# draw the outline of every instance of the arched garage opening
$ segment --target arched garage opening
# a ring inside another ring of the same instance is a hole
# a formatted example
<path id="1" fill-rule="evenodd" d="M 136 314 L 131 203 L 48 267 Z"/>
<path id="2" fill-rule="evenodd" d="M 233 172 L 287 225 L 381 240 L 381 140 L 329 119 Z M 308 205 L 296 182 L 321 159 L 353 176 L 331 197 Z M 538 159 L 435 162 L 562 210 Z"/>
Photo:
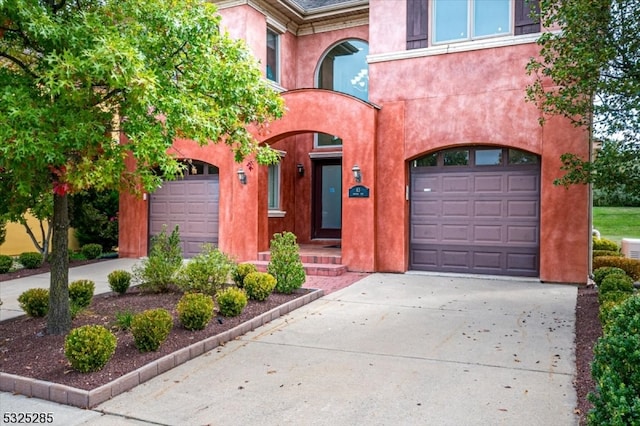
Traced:
<path id="1" fill-rule="evenodd" d="M 492 146 L 464 146 L 434 152 L 410 161 L 410 255 L 409 268 L 413 270 L 517 276 L 539 276 L 540 248 L 540 161 L 538 156 L 521 150 Z"/>

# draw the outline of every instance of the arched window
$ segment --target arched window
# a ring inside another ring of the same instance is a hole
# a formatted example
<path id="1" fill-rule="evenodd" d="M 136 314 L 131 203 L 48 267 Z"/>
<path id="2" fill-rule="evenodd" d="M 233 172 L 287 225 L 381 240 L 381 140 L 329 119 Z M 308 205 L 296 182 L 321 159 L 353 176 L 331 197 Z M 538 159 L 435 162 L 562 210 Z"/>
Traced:
<path id="1" fill-rule="evenodd" d="M 368 84 L 369 78 L 366 57 L 368 54 L 368 45 L 366 42 L 354 39 L 350 39 L 339 44 L 333 47 L 322 59 L 318 70 L 317 83 L 317 87 L 344 93 L 357 97 L 368 102 Z"/>

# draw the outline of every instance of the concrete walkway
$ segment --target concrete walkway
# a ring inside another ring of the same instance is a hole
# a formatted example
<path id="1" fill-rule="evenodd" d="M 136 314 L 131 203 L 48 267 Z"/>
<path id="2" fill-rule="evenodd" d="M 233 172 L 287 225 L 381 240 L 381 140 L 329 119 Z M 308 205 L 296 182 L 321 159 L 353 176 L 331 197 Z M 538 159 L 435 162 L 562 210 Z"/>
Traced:
<path id="1" fill-rule="evenodd" d="M 372 274 L 348 287 L 317 300 L 246 335 L 163 374 L 88 411 L 0 392 L 1 412 L 51 412 L 59 425 L 341 425 L 576 425 L 576 397 L 572 382 L 574 375 L 574 335 L 576 287 L 543 284 L 529 280 L 490 279 L 404 274 Z"/>

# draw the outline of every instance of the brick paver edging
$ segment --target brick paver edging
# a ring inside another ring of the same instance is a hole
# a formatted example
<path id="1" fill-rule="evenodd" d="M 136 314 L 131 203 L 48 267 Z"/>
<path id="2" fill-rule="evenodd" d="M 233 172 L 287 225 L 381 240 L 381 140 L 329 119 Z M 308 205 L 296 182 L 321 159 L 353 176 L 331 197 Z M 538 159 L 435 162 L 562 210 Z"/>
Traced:
<path id="1" fill-rule="evenodd" d="M 325 291 L 319 289 L 315 289 L 305 295 L 290 301 L 220 334 L 205 339 L 154 361 L 111 382 L 92 390 L 84 390 L 68 386 L 36 379 L 0 372 L 0 391 L 4 391 L 82 408 L 92 408 L 99 404 L 127 391 L 140 384 L 211 350 L 222 344 L 235 339 L 247 333 L 323 296 Z"/>

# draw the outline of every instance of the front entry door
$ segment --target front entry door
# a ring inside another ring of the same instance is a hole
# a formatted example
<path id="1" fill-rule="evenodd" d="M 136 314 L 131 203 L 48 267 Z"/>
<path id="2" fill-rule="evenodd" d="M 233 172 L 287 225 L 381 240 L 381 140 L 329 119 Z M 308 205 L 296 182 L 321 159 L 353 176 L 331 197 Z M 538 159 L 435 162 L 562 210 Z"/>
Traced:
<path id="1" fill-rule="evenodd" d="M 332 159 L 315 161 L 313 169 L 313 204 L 312 208 L 313 220 L 313 238 L 319 239 L 326 238 L 341 238 L 342 194 L 342 167 L 340 159 Z"/>

